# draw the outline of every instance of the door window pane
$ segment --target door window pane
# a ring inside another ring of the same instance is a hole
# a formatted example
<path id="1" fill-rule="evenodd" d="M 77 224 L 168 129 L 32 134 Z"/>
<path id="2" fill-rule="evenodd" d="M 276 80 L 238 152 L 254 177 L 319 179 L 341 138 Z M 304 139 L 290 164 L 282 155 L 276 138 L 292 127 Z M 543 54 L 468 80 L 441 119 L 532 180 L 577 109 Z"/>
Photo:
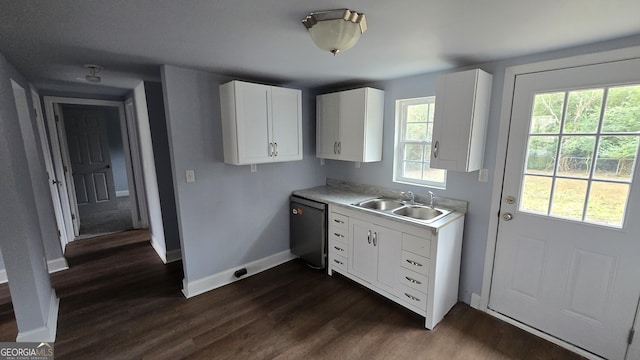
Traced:
<path id="1" fill-rule="evenodd" d="M 602 136 L 598 148 L 598 155 L 594 177 L 600 179 L 610 179 L 626 181 L 630 182 L 632 178 L 634 165 L 638 151 L 639 136 Z"/>
<path id="2" fill-rule="evenodd" d="M 595 133 L 598 127 L 601 111 L 601 107 L 604 89 L 588 89 L 590 90 L 571 91 L 568 95 L 566 114 L 563 130 L 564 133 Z"/>
<path id="3" fill-rule="evenodd" d="M 549 202 L 551 193 L 552 181 L 551 177 L 525 175 L 523 183 L 523 188 L 521 197 L 522 201 L 520 206 L 520 210 L 547 215 L 549 207 Z"/>
<path id="4" fill-rule="evenodd" d="M 526 172 L 532 174 L 542 174 L 553 175 L 554 167 L 558 144 L 558 136 L 531 136 L 529 139 L 529 143 L 527 151 L 527 157 Z"/>
<path id="5" fill-rule="evenodd" d="M 585 221 L 590 222 L 621 227 L 623 222 L 626 205 L 629 189 L 629 184 L 624 184 L 618 183 L 593 181 L 591 185 Z"/>
<path id="6" fill-rule="evenodd" d="M 578 220 L 582 220 L 587 189 L 588 181 L 584 180 L 556 178 L 551 209 L 551 215 Z"/>
<path id="7" fill-rule="evenodd" d="M 614 132 L 621 133 L 636 133 L 640 132 L 640 85 L 632 85 L 634 86 L 615 87 L 609 89 L 607 99 L 603 123 L 602 133 L 610 133 Z"/>
<path id="8" fill-rule="evenodd" d="M 555 134 L 559 133 L 560 125 L 563 113 L 563 109 L 565 94 L 564 92 L 559 92 L 555 93 L 537 94 L 534 99 L 534 108 L 532 114 L 530 134 Z"/>
<path id="9" fill-rule="evenodd" d="M 595 136 L 567 136 L 562 139 L 562 144 L 560 152 L 560 158 L 558 162 L 558 174 L 563 176 L 584 178 L 590 175 L 596 138 Z"/>

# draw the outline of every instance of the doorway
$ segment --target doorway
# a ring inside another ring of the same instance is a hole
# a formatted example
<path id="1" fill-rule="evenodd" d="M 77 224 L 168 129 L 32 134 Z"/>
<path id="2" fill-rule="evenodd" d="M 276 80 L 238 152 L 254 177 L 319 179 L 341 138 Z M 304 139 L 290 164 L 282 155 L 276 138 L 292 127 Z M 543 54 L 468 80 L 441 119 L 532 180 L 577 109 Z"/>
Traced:
<path id="1" fill-rule="evenodd" d="M 137 146 L 135 127 L 125 116 L 124 103 L 117 101 L 96 100 L 54 97 L 44 97 L 51 142 L 51 149 L 58 178 L 64 185 L 63 215 L 68 236 L 68 241 L 114 232 L 149 227 L 142 219 L 146 206 L 141 194 L 145 191 L 136 187 L 136 178 L 143 176 L 141 170 L 135 167 L 136 162 L 132 161 L 131 146 Z"/>
<path id="2" fill-rule="evenodd" d="M 639 232 L 640 194 L 637 162 L 640 139 L 640 59 L 606 62 L 515 75 L 504 168 L 495 243 L 488 309 L 521 325 L 598 357 L 623 359 L 630 342 L 640 289 L 637 278 L 640 273 L 640 243 L 636 240 Z"/>

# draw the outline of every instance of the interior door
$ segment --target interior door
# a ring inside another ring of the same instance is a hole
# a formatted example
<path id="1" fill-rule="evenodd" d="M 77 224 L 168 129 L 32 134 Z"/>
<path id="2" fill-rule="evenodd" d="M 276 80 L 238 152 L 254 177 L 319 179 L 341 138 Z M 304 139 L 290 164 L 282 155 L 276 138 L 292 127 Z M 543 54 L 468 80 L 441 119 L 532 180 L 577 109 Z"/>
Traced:
<path id="1" fill-rule="evenodd" d="M 521 75 L 516 77 L 494 266 L 489 308 L 513 319 L 605 358 L 622 359 L 625 355 L 640 293 L 640 193 L 638 187 L 637 157 L 640 134 L 640 60 L 636 59 Z"/>
<path id="2" fill-rule="evenodd" d="M 107 115 L 103 108 L 95 107 L 67 105 L 63 107 L 64 118 L 68 149 L 78 207 L 81 216 L 111 210 L 117 209 L 117 202 L 107 135 Z"/>

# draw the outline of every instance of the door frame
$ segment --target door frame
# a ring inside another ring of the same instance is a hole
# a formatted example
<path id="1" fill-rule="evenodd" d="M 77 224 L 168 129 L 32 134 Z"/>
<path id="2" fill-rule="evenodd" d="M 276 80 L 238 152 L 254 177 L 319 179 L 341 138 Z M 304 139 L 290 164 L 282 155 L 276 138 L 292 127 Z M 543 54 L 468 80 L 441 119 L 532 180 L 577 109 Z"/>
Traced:
<path id="1" fill-rule="evenodd" d="M 599 63 L 610 62 L 640 58 L 640 46 L 626 48 L 551 60 L 508 67 L 505 69 L 504 82 L 502 89 L 502 99 L 500 113 L 499 131 L 497 145 L 496 158 L 491 196 L 490 214 L 485 257 L 482 287 L 478 309 L 537 336 L 563 347 L 589 359 L 602 359 L 593 354 L 503 315 L 488 308 L 489 299 L 494 268 L 494 263 L 497 241 L 499 219 L 498 215 L 500 210 L 510 128 L 516 77 L 525 74 L 590 65 Z"/>
<path id="2" fill-rule="evenodd" d="M 33 105 L 36 116 L 36 121 L 46 169 L 48 178 L 47 179 L 51 194 L 54 212 L 59 233 L 59 238 L 63 253 L 68 242 L 67 229 L 64 220 L 64 214 L 61 201 L 62 198 L 55 171 L 51 154 L 51 148 L 45 125 L 45 120 L 41 104 L 41 98 L 36 89 L 31 86 L 30 91 L 32 97 Z"/>
<path id="3" fill-rule="evenodd" d="M 79 234 L 79 223 L 74 224 L 78 217 L 75 189 L 70 168 L 65 175 L 64 164 L 70 164 L 68 150 L 64 128 L 58 128 L 55 117 L 56 113 L 55 107 L 60 104 L 67 104 L 114 107 L 118 109 L 128 183 L 130 199 L 136 199 L 138 206 L 131 206 L 132 222 L 135 228 L 141 228 L 140 213 L 146 212 L 146 203 L 138 200 L 137 192 L 145 189 L 137 189 L 135 185 L 135 179 L 142 176 L 142 169 L 135 166 L 132 160 L 132 147 L 140 147 L 136 136 L 130 136 L 128 120 L 125 114 L 125 106 L 123 101 L 75 98 L 67 97 L 43 96 L 48 126 L 55 169 L 61 184 L 61 193 L 66 193 L 67 197 L 61 196 L 64 222 L 66 227 L 67 237 L 67 242 L 72 242 Z"/>

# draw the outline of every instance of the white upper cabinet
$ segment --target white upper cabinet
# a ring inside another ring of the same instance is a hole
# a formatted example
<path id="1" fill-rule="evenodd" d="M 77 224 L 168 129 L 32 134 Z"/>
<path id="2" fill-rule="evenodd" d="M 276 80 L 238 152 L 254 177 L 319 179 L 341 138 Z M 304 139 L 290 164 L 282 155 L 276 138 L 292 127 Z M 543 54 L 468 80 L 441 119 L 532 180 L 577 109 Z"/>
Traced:
<path id="1" fill-rule="evenodd" d="M 383 123 L 384 101 L 384 91 L 371 88 L 360 88 L 356 89 L 326 94 L 317 96 L 317 102 L 316 106 L 317 112 L 316 153 L 318 158 L 322 158 L 358 162 L 370 162 L 381 161 L 382 156 Z"/>
<path id="2" fill-rule="evenodd" d="M 220 86 L 221 111 L 224 155 L 224 162 L 229 164 L 242 165 L 299 160 L 303 158 L 301 115 L 301 90 L 291 89 L 238 81 L 232 81 Z"/>
<path id="3" fill-rule="evenodd" d="M 438 77 L 436 83 L 436 101 L 430 166 L 434 168 L 467 172 L 482 169 L 485 144 L 486 129 L 488 118 L 492 80 L 492 75 L 479 69 L 446 74 Z"/>

